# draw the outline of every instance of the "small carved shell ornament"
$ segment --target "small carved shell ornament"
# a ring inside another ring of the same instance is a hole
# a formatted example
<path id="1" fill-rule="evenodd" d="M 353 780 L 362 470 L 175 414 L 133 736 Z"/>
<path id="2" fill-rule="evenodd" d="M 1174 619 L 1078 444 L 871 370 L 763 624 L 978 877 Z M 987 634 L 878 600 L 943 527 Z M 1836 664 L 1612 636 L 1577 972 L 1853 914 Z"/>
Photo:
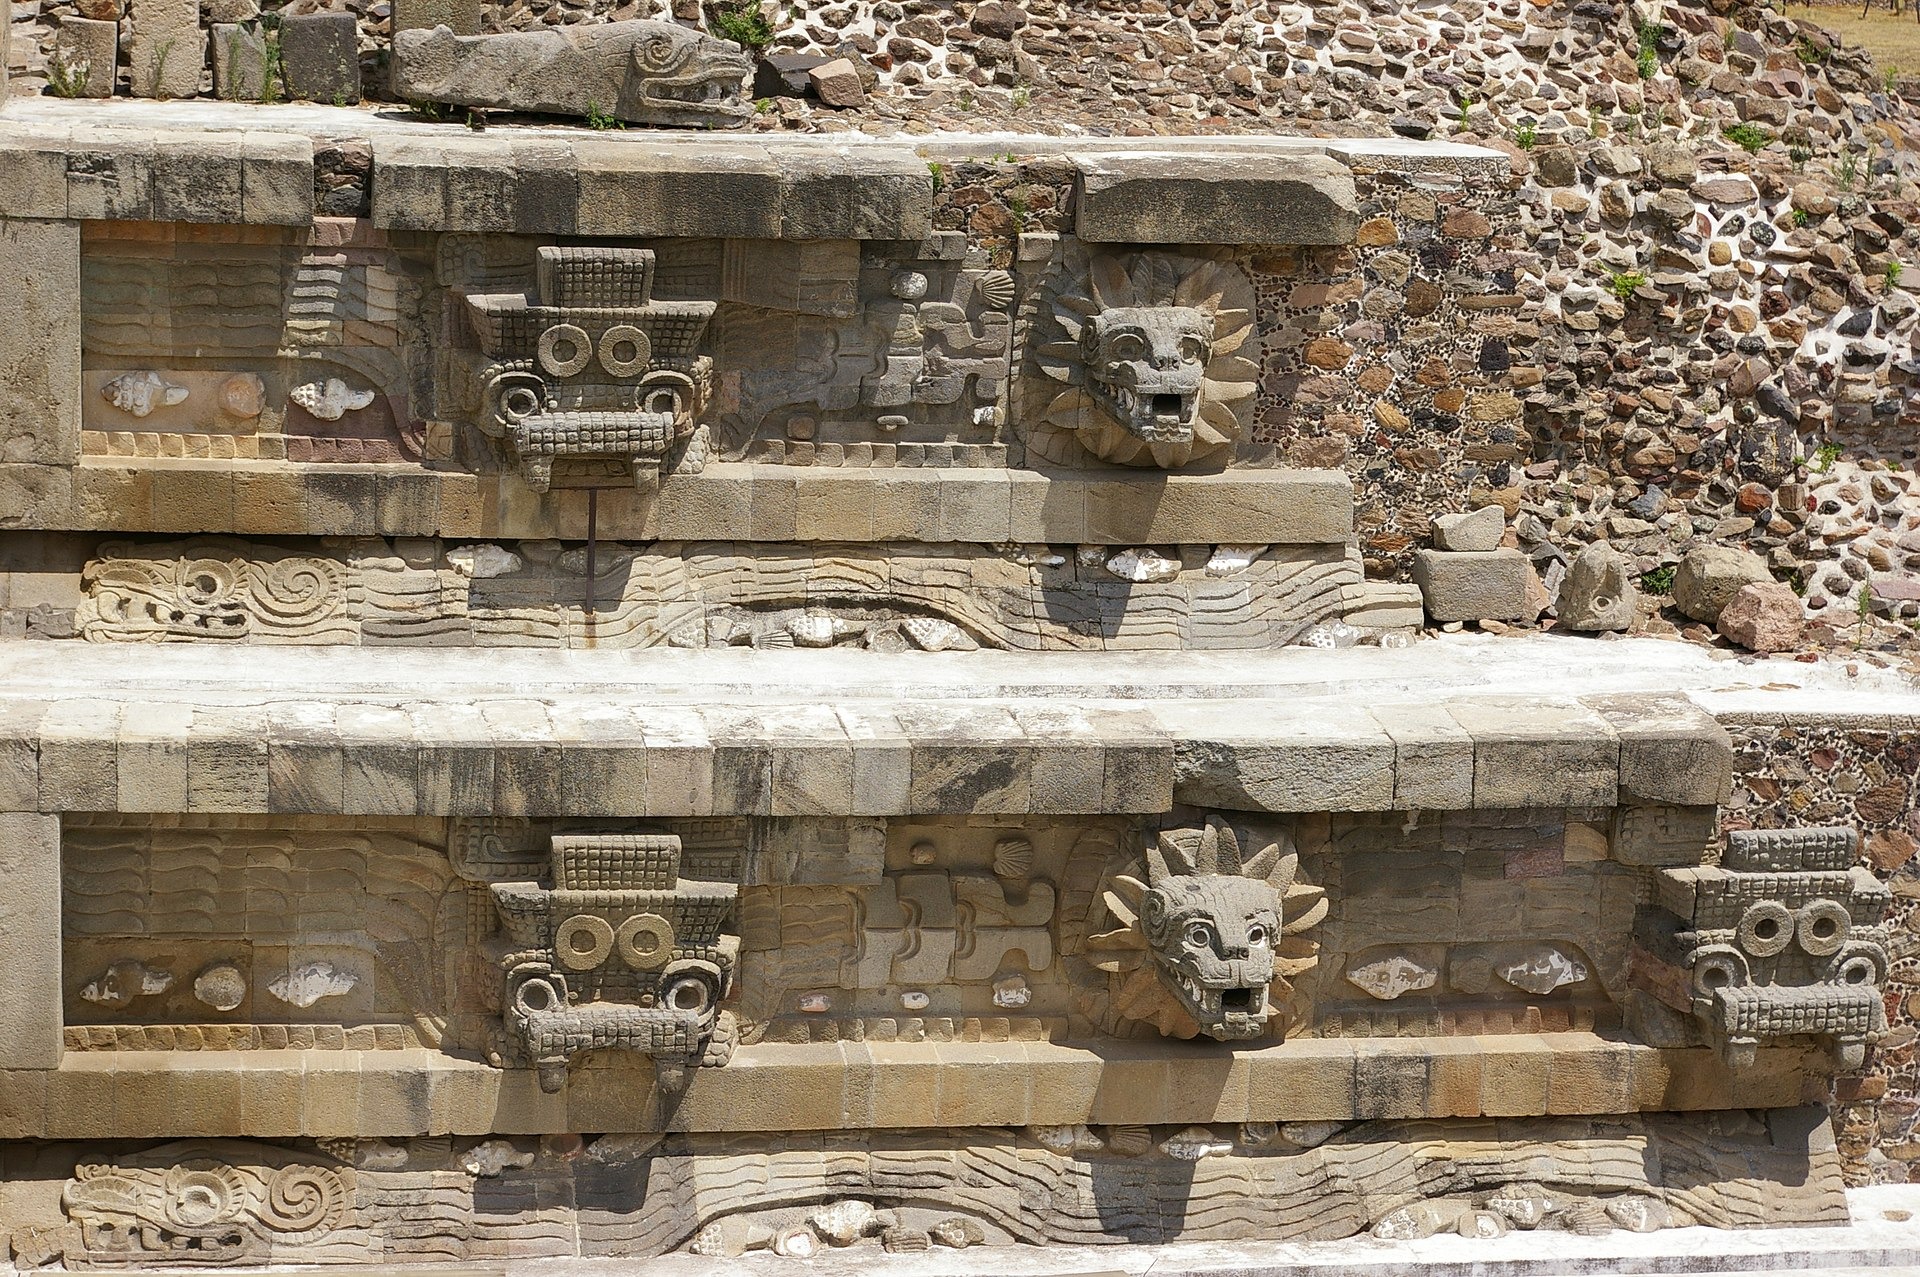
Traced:
<path id="1" fill-rule="evenodd" d="M 157 409 L 178 405 L 189 397 L 189 388 L 168 381 L 157 372 L 143 371 L 123 374 L 103 384 L 101 394 L 112 406 L 137 418 L 145 418 Z"/>
<path id="2" fill-rule="evenodd" d="M 1166 830 L 1144 854 L 1144 875 L 1137 860 L 1107 879 L 1086 917 L 1107 926 L 1083 937 L 1085 963 L 1107 979 L 1080 980 L 1083 1004 L 1107 1032 L 1122 1031 L 1127 1021 L 1146 1023 L 1165 1036 L 1243 1040 L 1264 1035 L 1277 1015 L 1283 1024 L 1292 979 L 1317 966 L 1319 945 L 1301 935 L 1324 919 L 1329 907 L 1322 888 L 1297 881 L 1298 855 L 1274 843 L 1243 857 L 1235 831 L 1221 819 L 1211 817 L 1203 829 Z"/>
<path id="3" fill-rule="evenodd" d="M 323 381 L 309 382 L 296 387 L 290 392 L 293 401 L 315 418 L 324 421 L 337 421 L 350 411 L 358 411 L 371 405 L 376 393 L 371 390 L 355 390 L 340 378 L 329 378 Z"/>
<path id="4" fill-rule="evenodd" d="M 1076 245 L 1047 282 L 1033 360 L 1043 377 L 1068 386 L 1054 396 L 1026 441 L 1031 454 L 1064 465 L 1083 461 L 1086 453 L 1117 464 L 1170 468 L 1221 455 L 1246 434 L 1260 367 L 1245 351 L 1254 333 L 1255 295 L 1250 277 L 1231 261 L 1159 252 L 1091 252 Z"/>

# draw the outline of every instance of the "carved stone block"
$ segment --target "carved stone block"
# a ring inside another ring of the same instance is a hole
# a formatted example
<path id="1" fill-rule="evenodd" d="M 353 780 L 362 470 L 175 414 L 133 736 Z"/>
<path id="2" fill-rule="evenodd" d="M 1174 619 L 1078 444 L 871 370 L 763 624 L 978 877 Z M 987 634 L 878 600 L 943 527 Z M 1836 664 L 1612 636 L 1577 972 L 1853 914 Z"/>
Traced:
<path id="1" fill-rule="evenodd" d="M 1838 827 L 1779 831 L 1735 831 L 1719 865 L 1662 869 L 1657 877 L 1655 902 L 1642 910 L 1635 927 L 1634 981 L 1644 996 L 1638 1004 L 1645 1034 L 1661 1034 L 1660 1007 L 1693 1019 L 1698 1031 L 1736 1068 L 1750 1066 L 1760 1043 L 1809 1036 L 1825 1042 L 1841 1068 L 1858 1068 L 1866 1049 L 1887 1027 L 1882 995 L 1889 964 L 1884 918 L 1891 899 L 1888 888 L 1857 864 L 1857 834 Z"/>
<path id="2" fill-rule="evenodd" d="M 750 66 L 738 46 L 669 23 L 640 20 L 491 35 L 462 35 L 450 28 L 396 30 L 394 42 L 394 91 L 401 99 L 583 117 L 603 114 L 629 123 L 701 127 L 738 126 L 752 110 L 740 97 Z"/>
<path id="3" fill-rule="evenodd" d="M 99 98 L 111 97 L 114 93 L 118 47 L 118 23 L 113 21 L 68 16 L 61 18 L 52 56 L 63 62 L 66 74 L 79 89 L 77 96 Z"/>
<path id="4" fill-rule="evenodd" d="M 361 93 L 357 23 L 349 13 L 321 12 L 286 16 L 280 24 L 279 40 L 287 90 L 291 97 L 340 106 L 359 102 Z"/>
<path id="5" fill-rule="evenodd" d="M 505 1022 L 513 1049 L 537 1066 L 542 1090 L 555 1093 L 565 1085 L 569 1059 L 588 1050 L 622 1049 L 650 1055 L 663 1076 L 682 1073 L 689 1064 L 724 1064 L 732 1049 L 732 1028 L 719 1008 L 733 981 L 740 941 L 731 924 L 738 883 L 681 879 L 681 841 L 674 835 L 553 836 L 550 874 L 543 881 L 495 882 L 490 889 L 502 924 Z"/>
<path id="6" fill-rule="evenodd" d="M 507 443 L 531 488 L 544 491 L 552 482 L 556 462 L 616 461 L 632 466 L 636 481 L 644 485 L 673 450 L 683 454 L 711 389 L 712 361 L 699 350 L 715 301 L 654 301 L 655 253 L 644 249 L 540 248 L 532 292 L 468 294 L 465 319 L 477 347 L 461 364 L 467 383 L 476 389 L 475 423 L 482 432 Z"/>

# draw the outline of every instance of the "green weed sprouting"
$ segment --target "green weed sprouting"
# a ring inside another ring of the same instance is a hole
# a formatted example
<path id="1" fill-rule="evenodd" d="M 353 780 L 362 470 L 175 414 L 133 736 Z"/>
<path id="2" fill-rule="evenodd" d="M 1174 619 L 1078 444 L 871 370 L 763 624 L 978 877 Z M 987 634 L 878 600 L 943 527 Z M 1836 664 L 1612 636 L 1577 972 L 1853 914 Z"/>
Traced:
<path id="1" fill-rule="evenodd" d="M 1631 297 L 1637 290 L 1648 282 L 1646 274 L 1639 271 L 1615 271 L 1610 273 L 1607 283 L 1608 290 L 1618 299 L 1625 300 Z"/>
<path id="2" fill-rule="evenodd" d="M 85 94 L 90 80 L 90 66 L 88 60 L 69 61 L 65 50 L 56 47 L 48 57 L 46 67 L 51 91 L 58 97 L 70 99 L 77 98 Z"/>
<path id="3" fill-rule="evenodd" d="M 1637 27 L 1638 49 L 1636 59 L 1636 65 L 1641 79 L 1650 81 L 1659 71 L 1659 43 L 1666 33 L 1665 27 L 1660 23 L 1644 22 Z"/>
<path id="4" fill-rule="evenodd" d="M 776 32 L 773 25 L 762 12 L 758 4 L 733 2 L 710 5 L 708 12 L 708 27 L 715 35 L 730 40 L 756 55 L 772 44 Z"/>

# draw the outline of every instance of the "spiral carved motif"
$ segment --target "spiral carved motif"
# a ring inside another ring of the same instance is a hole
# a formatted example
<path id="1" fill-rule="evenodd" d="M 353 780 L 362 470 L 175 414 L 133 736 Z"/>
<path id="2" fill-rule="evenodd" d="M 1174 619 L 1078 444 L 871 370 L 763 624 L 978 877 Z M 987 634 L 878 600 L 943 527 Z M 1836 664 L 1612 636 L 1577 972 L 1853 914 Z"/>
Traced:
<path id="1" fill-rule="evenodd" d="M 259 1210 L 262 1222 L 279 1234 L 300 1234 L 299 1238 L 288 1236 L 284 1240 L 304 1240 L 337 1227 L 348 1206 L 347 1190 L 338 1174 L 324 1167 L 305 1165 L 291 1165 L 276 1170 L 268 1181 L 265 1199 Z"/>
<path id="2" fill-rule="evenodd" d="M 279 559 L 257 568 L 258 585 L 252 592 L 252 601 L 260 612 L 263 625 L 276 621 L 292 624 L 304 623 L 317 612 L 330 611 L 345 600 L 345 571 L 336 561 L 306 557 Z"/>

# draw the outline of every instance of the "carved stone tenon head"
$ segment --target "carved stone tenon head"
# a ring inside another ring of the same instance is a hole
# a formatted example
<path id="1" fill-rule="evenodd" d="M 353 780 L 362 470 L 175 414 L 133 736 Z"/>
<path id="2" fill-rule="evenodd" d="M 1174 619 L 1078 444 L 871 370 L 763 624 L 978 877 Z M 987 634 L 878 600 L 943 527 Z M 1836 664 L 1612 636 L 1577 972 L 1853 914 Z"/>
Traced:
<path id="1" fill-rule="evenodd" d="M 1092 946 L 1112 953 L 1095 964 L 1115 973 L 1149 961 L 1162 992 L 1172 1003 L 1156 1014 L 1131 995 L 1135 1018 L 1149 1019 L 1165 1033 L 1236 1041 L 1262 1035 L 1274 1013 L 1273 993 L 1291 990 L 1287 980 L 1316 966 L 1318 946 L 1298 935 L 1319 922 L 1328 911 L 1323 889 L 1296 882 L 1298 857 L 1274 843 L 1243 859 L 1237 836 L 1227 823 L 1214 817 L 1203 828 L 1164 831 L 1146 852 L 1146 880 L 1116 874 L 1105 897 L 1106 912 L 1120 927 L 1094 938 Z"/>
<path id="2" fill-rule="evenodd" d="M 1213 321 L 1204 311 L 1191 307 L 1119 307 L 1094 316 L 1083 332 L 1088 387 L 1100 405 L 1134 435 L 1149 442 L 1189 443 L 1193 438 L 1203 374 L 1211 348 Z"/>
<path id="3" fill-rule="evenodd" d="M 1051 303 L 1032 357 L 1040 374 L 1065 385 L 1029 429 L 1026 445 L 1031 455 L 1070 465 L 1087 456 L 1124 465 L 1175 467 L 1219 455 L 1246 434 L 1259 366 L 1244 351 L 1253 332 L 1254 290 L 1248 275 L 1231 261 L 1152 251 L 1131 253 L 1091 252 L 1074 246 L 1049 280 Z"/>

